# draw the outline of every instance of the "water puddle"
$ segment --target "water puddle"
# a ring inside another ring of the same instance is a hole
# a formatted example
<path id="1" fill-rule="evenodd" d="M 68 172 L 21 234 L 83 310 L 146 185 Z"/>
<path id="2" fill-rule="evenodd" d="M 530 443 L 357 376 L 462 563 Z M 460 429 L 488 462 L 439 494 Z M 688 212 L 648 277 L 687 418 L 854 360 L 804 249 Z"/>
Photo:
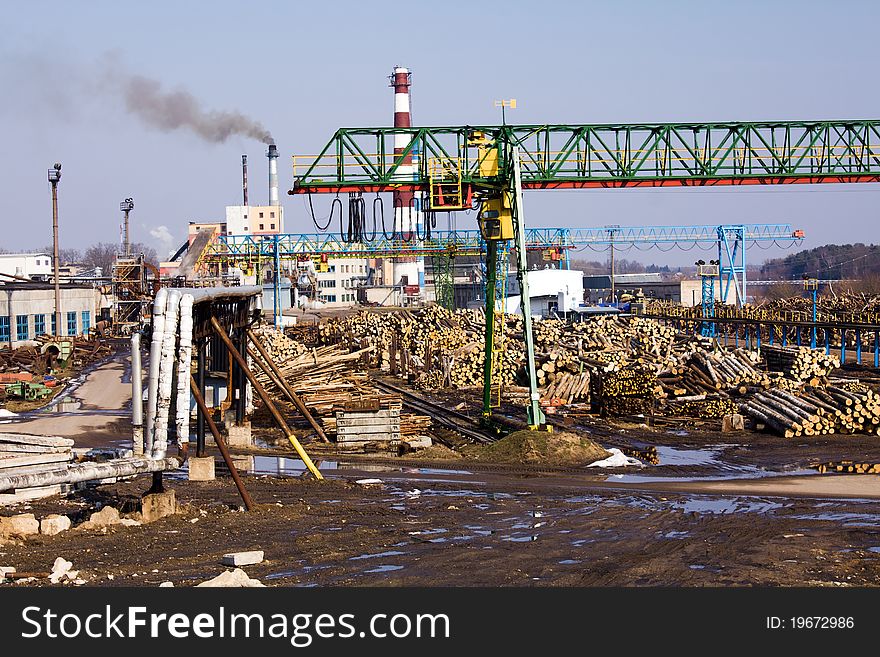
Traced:
<path id="1" fill-rule="evenodd" d="M 664 538 L 671 539 L 683 539 L 689 536 L 691 532 L 685 531 L 669 531 L 663 535 Z"/>
<path id="2" fill-rule="evenodd" d="M 333 476 L 346 476 L 352 473 L 372 473 L 385 474 L 387 480 L 396 481 L 411 479 L 407 475 L 417 475 L 420 480 L 436 483 L 462 483 L 457 479 L 444 479 L 443 476 L 468 476 L 474 474 L 466 470 L 434 468 L 409 468 L 387 464 L 376 464 L 316 459 L 315 464 L 323 474 Z M 253 456 L 253 464 L 249 469 L 250 474 L 281 476 L 301 476 L 307 469 L 303 461 L 297 458 L 276 456 Z M 454 494 L 444 491 L 424 491 L 423 494 Z M 463 490 L 460 495 L 478 495 Z"/>
<path id="3" fill-rule="evenodd" d="M 719 465 L 718 455 L 723 447 L 728 447 L 725 445 L 713 446 L 701 449 L 688 449 L 665 446 L 656 446 L 660 466 L 661 465 L 691 466 L 702 465 Z"/>
<path id="4" fill-rule="evenodd" d="M 386 551 L 381 553 L 369 554 L 363 554 L 358 556 L 352 557 L 348 560 L 359 560 L 368 559 L 389 557 L 394 556 L 401 556 L 407 553 L 403 551 Z"/>
<path id="5" fill-rule="evenodd" d="M 761 513 L 767 513 L 782 508 L 784 504 L 753 498 L 691 498 L 681 502 L 673 502 L 672 507 L 683 511 L 704 514 L 725 514 L 754 512 Z"/>
<path id="6" fill-rule="evenodd" d="M 574 565 L 582 563 L 582 561 L 573 559 L 564 559 L 566 560 L 562 560 L 558 561 L 559 564 L 564 565 Z"/>
<path id="7" fill-rule="evenodd" d="M 374 568 L 367 570 L 362 571 L 365 573 L 381 573 L 394 571 L 403 569 L 405 566 L 397 565 L 381 565 Z"/>

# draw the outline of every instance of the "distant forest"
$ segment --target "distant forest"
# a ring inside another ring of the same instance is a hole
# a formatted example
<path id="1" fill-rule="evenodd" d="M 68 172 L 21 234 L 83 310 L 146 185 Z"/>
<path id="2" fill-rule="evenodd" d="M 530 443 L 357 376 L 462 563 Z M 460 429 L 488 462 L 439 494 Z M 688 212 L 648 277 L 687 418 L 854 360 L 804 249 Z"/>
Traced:
<path id="1" fill-rule="evenodd" d="M 769 260 L 760 267 L 761 279 L 801 279 L 804 275 L 822 279 L 850 279 L 863 280 L 880 276 L 880 245 L 868 245 L 858 243 L 839 245 L 826 245 L 798 252 L 785 257 Z"/>

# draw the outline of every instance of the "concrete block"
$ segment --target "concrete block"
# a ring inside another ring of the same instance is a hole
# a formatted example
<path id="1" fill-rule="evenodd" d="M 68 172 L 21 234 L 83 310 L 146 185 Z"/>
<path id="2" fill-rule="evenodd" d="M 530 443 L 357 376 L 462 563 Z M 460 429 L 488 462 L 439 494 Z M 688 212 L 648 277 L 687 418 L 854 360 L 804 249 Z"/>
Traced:
<path id="1" fill-rule="evenodd" d="M 410 450 L 426 449 L 432 446 L 432 439 L 428 436 L 413 436 L 409 437 L 406 437 L 402 439 Z"/>
<path id="2" fill-rule="evenodd" d="M 39 523 L 33 514 L 20 514 L 9 517 L 0 517 L 0 537 L 22 537 L 39 534 Z"/>
<path id="3" fill-rule="evenodd" d="M 51 514 L 40 520 L 40 533 L 46 535 L 56 535 L 71 528 L 71 519 L 65 515 Z"/>
<path id="4" fill-rule="evenodd" d="M 141 500 L 143 521 L 146 524 L 177 513 L 175 490 L 168 490 L 162 493 L 152 493 L 144 495 Z"/>
<path id="5" fill-rule="evenodd" d="M 240 425 L 228 424 L 227 429 L 228 433 L 227 438 L 228 447 L 250 447 L 254 445 L 251 430 L 251 423 L 246 421 Z"/>
<path id="6" fill-rule="evenodd" d="M 229 553 L 223 555 L 221 562 L 224 565 L 236 567 L 258 564 L 264 560 L 264 551 L 259 550 L 255 551 L 249 551 Z"/>
<path id="7" fill-rule="evenodd" d="M 744 430 L 744 417 L 740 414 L 728 414 L 723 417 L 722 422 L 722 433 L 731 433 Z"/>
<path id="8" fill-rule="evenodd" d="M 191 457 L 187 460 L 189 473 L 188 477 L 190 481 L 213 481 L 215 478 L 215 461 L 213 456 L 208 456 L 204 457 Z"/>

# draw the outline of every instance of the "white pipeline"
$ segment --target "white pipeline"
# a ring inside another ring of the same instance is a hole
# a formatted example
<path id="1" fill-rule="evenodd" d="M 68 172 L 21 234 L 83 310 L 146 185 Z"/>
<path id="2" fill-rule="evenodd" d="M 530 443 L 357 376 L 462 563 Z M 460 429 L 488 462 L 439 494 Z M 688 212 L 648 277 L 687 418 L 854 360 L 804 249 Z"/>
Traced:
<path id="1" fill-rule="evenodd" d="M 132 396 L 133 453 L 137 455 L 143 454 L 144 447 L 143 440 L 143 408 L 142 373 L 140 332 L 134 331 L 131 337 L 131 372 Z"/>
<path id="2" fill-rule="evenodd" d="M 168 290 L 163 288 L 157 292 L 154 302 L 152 314 L 152 337 L 151 341 L 148 380 L 148 393 L 146 423 L 144 434 L 144 452 L 149 453 L 152 448 L 153 434 L 157 405 L 158 379 L 162 344 L 164 336 L 165 314 Z"/>
<path id="3" fill-rule="evenodd" d="M 88 462 L 73 464 L 54 470 L 37 473 L 0 476 L 0 491 L 8 491 L 18 489 L 91 481 L 114 477 L 128 476 L 141 473 L 174 470 L 180 467 L 181 463 L 177 458 L 154 459 L 137 457 L 125 459 L 118 459 L 105 462 Z"/>
<path id="4" fill-rule="evenodd" d="M 151 453 L 153 458 L 163 458 L 167 450 L 169 418 L 176 358 L 175 354 L 177 343 L 178 317 L 181 292 L 176 289 L 171 289 L 168 294 L 165 315 L 164 334 L 161 347 L 161 354 L 158 378 L 158 390 L 156 415 Z"/>
<path id="5" fill-rule="evenodd" d="M 177 369 L 176 423 L 178 447 L 189 441 L 190 409 L 190 379 L 192 350 L 193 320 L 192 311 L 194 298 L 192 294 L 184 293 L 181 298 L 179 313 L 179 344 Z"/>

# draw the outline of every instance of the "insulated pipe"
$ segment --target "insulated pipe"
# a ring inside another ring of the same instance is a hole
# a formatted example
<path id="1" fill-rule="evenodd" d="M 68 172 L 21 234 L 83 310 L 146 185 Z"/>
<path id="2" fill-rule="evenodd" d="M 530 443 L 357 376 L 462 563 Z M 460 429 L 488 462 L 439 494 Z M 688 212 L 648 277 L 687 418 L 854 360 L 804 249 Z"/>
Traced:
<path id="1" fill-rule="evenodd" d="M 166 305 L 164 332 L 161 348 L 161 357 L 158 378 L 158 392 L 156 416 L 151 454 L 152 458 L 164 458 L 167 449 L 168 437 L 168 426 L 173 385 L 178 316 L 181 294 L 180 289 L 171 289 L 168 294 Z"/>
<path id="2" fill-rule="evenodd" d="M 59 469 L 36 473 L 0 476 L 0 491 L 63 484 L 67 484 L 104 479 L 111 477 L 120 477 L 149 472 L 161 472 L 165 470 L 175 470 L 182 464 L 178 458 L 153 459 L 142 457 L 126 459 L 118 459 L 105 462 L 90 462 L 70 464 Z"/>
<path id="3" fill-rule="evenodd" d="M 140 344 L 141 333 L 134 331 L 131 337 L 131 373 L 132 397 L 133 453 L 141 456 L 144 452 L 143 414 L 142 367 Z"/>
<path id="4" fill-rule="evenodd" d="M 157 407 L 158 379 L 161 354 L 161 348 L 164 336 L 165 314 L 168 293 L 167 288 L 162 288 L 157 292 L 154 302 L 152 314 L 152 334 L 150 350 L 150 358 L 148 378 L 148 394 L 146 424 L 144 436 L 144 451 L 149 454 L 152 448 L 154 426 Z"/>
<path id="5" fill-rule="evenodd" d="M 191 371 L 193 326 L 193 318 L 192 314 L 193 298 L 191 294 L 186 293 L 181 296 L 179 316 L 179 343 L 177 369 L 176 427 L 177 431 L 177 445 L 182 448 L 189 441 L 190 413 L 190 400 L 189 379 Z"/>

